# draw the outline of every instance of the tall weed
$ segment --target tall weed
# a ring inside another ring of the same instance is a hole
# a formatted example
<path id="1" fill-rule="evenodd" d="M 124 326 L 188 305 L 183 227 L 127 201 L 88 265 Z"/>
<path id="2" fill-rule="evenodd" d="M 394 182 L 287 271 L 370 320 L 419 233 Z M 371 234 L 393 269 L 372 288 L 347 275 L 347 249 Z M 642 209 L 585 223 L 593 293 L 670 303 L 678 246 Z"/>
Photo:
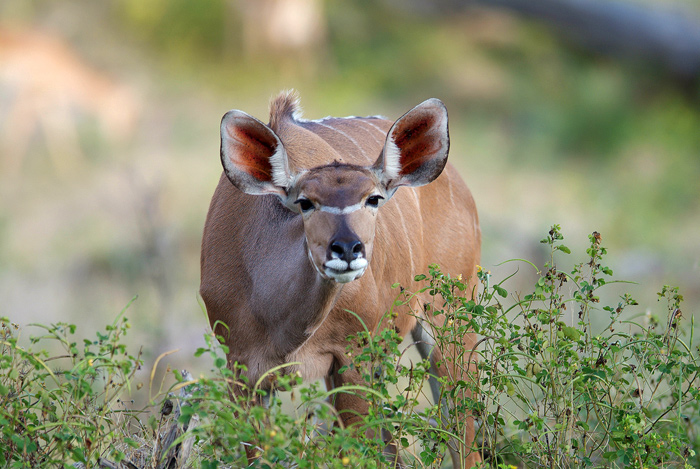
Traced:
<path id="1" fill-rule="evenodd" d="M 427 403 L 431 362 L 405 358 L 415 344 L 404 344 L 394 325 L 397 313 L 389 311 L 377 330 L 366 329 L 349 339 L 348 352 L 365 383 L 327 391 L 317 383 L 300 387 L 300 378 L 285 365 L 267 372 L 277 391 L 291 391 L 292 401 L 286 403 L 273 392 L 266 407 L 259 404 L 266 393 L 258 383 L 245 383 L 240 366 L 226 363 L 226 349 L 212 333 L 205 336 L 206 344 L 195 353 L 209 361 L 211 370 L 196 379 L 179 371 L 172 371 L 172 386 L 149 397 L 147 408 L 127 411 L 121 400 L 142 390 L 131 382 L 142 363 L 140 353 L 130 354 L 123 341 L 130 323 L 121 315 L 94 339 L 77 344 L 74 325 L 38 326 L 43 334 L 30 338 L 31 348 L 20 346 L 20 329 L 3 317 L 0 324 L 0 468 L 75 467 L 171 467 L 225 468 L 246 466 L 249 455 L 257 457 L 254 467 L 355 467 L 370 468 L 393 467 L 396 458 L 385 446 L 397 447 L 407 467 L 444 468 L 449 446 L 461 452 L 478 451 L 484 456 L 483 468 L 700 467 L 700 367 L 692 314 L 682 311 L 682 296 L 675 287 L 664 286 L 658 294 L 661 315 L 637 311 L 637 303 L 628 293 L 609 303 L 603 293 L 615 282 L 599 233 L 592 233 L 584 258 L 571 269 L 559 269 L 557 260 L 570 253 L 556 224 L 541 242 L 549 247 L 550 259 L 541 269 L 535 267 L 537 278 L 528 294 L 506 290 L 510 277 L 496 282 L 484 268 L 478 271 L 479 290 L 473 295 L 465 278 L 446 275 L 436 266 L 415 278 L 425 286 L 415 293 L 397 288 L 397 305 L 415 305 L 416 294 L 425 301 L 416 316 L 445 316 L 443 325 L 429 330 L 444 359 L 473 371 L 458 378 L 440 377 L 440 399 Z M 355 427 L 346 429 L 329 401 L 336 392 L 359 393 L 369 402 L 369 411 Z M 466 445 L 464 413 L 477 420 L 477 439 L 471 446 Z M 456 347 L 471 331 L 479 337 L 475 351 Z M 44 349 L 48 341 L 59 345 L 60 353 L 50 354 Z M 247 395 L 233 392 L 241 383 L 254 390 Z M 165 438 L 175 427 L 179 432 L 173 441 Z M 169 462 L 165 458 L 174 451 L 182 457 Z"/>

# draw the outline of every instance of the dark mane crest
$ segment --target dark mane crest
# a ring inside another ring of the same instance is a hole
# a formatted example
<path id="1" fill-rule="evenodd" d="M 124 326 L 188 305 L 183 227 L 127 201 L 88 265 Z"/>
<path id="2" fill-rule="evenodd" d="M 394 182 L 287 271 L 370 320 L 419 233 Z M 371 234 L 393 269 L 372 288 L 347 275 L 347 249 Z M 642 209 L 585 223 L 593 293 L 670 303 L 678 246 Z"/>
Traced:
<path id="1" fill-rule="evenodd" d="M 286 120 L 296 121 L 301 118 L 301 108 L 299 102 L 299 97 L 296 91 L 292 90 L 288 90 L 282 92 L 277 96 L 271 100 L 270 107 L 270 121 L 269 126 L 273 131 L 277 131 L 281 123 Z"/>

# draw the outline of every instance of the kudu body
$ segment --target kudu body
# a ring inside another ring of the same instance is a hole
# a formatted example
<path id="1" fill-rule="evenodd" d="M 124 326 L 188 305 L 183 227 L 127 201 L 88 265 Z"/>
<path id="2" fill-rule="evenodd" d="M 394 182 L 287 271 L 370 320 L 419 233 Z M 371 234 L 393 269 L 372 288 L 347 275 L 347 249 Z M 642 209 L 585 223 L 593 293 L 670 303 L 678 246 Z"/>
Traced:
<path id="1" fill-rule="evenodd" d="M 382 118 L 328 118 L 316 121 L 301 120 L 296 98 L 285 92 L 272 102 L 268 125 L 240 111 L 229 111 L 221 121 L 221 155 L 224 172 L 211 202 L 203 237 L 201 264 L 201 293 L 212 325 L 221 320 L 230 330 L 218 329 L 229 348 L 229 363 L 244 363 L 251 384 L 271 368 L 289 362 L 302 363 L 286 370 L 300 372 L 304 380 L 324 378 L 329 385 L 361 384 L 360 374 L 351 370 L 341 374 L 337 371 L 349 362 L 346 338 L 362 330 L 359 320 L 345 310 L 353 311 L 373 331 L 398 295 L 390 286 L 396 282 L 409 289 L 416 287 L 413 275 L 427 272 L 429 264 L 438 263 L 444 271 L 474 278 L 480 254 L 480 230 L 475 205 L 467 186 L 447 160 L 449 141 L 446 110 L 440 101 L 432 99 L 417 106 L 394 123 Z M 368 408 L 361 396 L 338 393 L 334 403 L 346 425 L 352 425 Z M 399 308 L 395 324 L 402 335 L 418 330 L 416 317 Z M 466 335 L 463 346 L 469 350 L 474 344 L 474 337 Z M 468 464 L 479 459 L 476 453 L 463 460 Z M 440 374 L 451 372 L 447 366 L 435 370 Z M 435 350 L 432 359 L 439 360 L 439 351 Z"/>

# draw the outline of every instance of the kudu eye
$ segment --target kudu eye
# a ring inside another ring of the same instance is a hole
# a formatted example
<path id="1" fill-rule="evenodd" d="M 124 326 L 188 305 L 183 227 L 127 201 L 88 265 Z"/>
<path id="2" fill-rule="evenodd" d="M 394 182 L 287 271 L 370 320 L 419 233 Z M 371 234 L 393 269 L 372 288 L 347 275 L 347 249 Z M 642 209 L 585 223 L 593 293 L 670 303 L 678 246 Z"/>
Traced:
<path id="1" fill-rule="evenodd" d="M 368 197 L 365 204 L 371 207 L 378 207 L 380 201 L 384 199 L 382 196 L 377 195 L 373 195 L 369 197 Z"/>
<path id="2" fill-rule="evenodd" d="M 300 208 L 302 212 L 307 212 L 313 209 L 314 208 L 314 204 L 309 200 L 305 198 L 298 198 L 294 203 L 299 205 Z"/>

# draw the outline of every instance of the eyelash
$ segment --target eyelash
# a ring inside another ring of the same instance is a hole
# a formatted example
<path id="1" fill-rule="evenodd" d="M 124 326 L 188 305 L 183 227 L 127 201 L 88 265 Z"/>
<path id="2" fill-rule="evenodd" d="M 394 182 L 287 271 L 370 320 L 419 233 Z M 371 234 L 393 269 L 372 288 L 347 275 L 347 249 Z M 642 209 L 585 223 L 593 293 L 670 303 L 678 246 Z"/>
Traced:
<path id="1" fill-rule="evenodd" d="M 378 195 L 373 195 L 369 197 L 368 197 L 365 204 L 369 205 L 373 207 L 378 207 L 379 204 L 382 199 L 383 201 L 383 197 Z"/>
<path id="2" fill-rule="evenodd" d="M 299 205 L 300 209 L 302 212 L 306 212 L 311 210 L 314 208 L 314 204 L 312 202 L 305 198 L 298 198 L 294 203 Z"/>

